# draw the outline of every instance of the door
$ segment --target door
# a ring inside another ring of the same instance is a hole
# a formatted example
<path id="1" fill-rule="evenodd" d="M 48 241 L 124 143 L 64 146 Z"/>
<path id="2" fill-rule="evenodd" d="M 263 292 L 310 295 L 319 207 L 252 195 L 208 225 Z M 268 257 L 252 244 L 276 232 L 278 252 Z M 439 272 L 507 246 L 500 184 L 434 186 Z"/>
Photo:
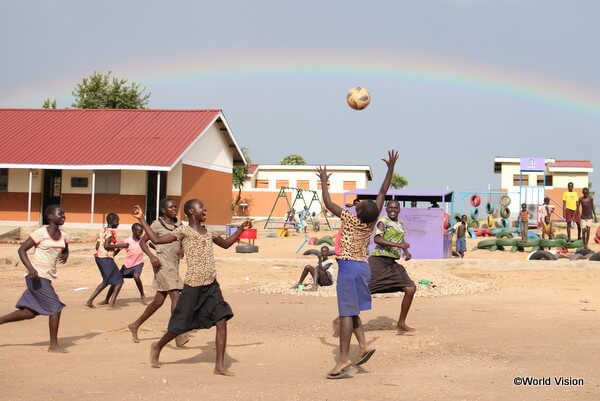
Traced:
<path id="1" fill-rule="evenodd" d="M 46 208 L 51 205 L 60 205 L 61 201 L 62 174 L 62 170 L 44 170 L 43 190 L 42 207 L 42 224 L 48 224 L 47 218 L 44 212 Z"/>
<path id="2" fill-rule="evenodd" d="M 157 192 L 157 181 L 159 172 L 155 171 L 148 171 L 147 178 L 147 185 L 146 208 L 146 219 L 149 224 L 156 219 L 158 215 L 157 207 L 157 199 L 164 199 L 166 196 L 167 172 L 160 172 L 160 187 L 158 195 Z"/>

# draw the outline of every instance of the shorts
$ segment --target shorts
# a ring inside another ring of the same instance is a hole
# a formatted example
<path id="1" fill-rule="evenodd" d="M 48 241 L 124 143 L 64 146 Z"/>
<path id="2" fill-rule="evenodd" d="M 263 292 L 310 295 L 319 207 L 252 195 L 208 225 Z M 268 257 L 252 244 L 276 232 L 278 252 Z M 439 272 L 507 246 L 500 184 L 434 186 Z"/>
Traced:
<path id="1" fill-rule="evenodd" d="M 457 238 L 456 243 L 456 252 L 467 252 L 466 239 L 465 237 L 460 237 L 462 238 Z"/>
<path id="2" fill-rule="evenodd" d="M 579 222 L 580 220 L 580 218 L 579 214 L 576 210 L 566 209 L 565 210 L 565 219 L 567 223 L 575 222 Z"/>
<path id="3" fill-rule="evenodd" d="M 589 227 L 591 228 L 591 227 L 594 222 L 594 220 L 592 219 L 581 219 L 581 229 L 585 229 Z"/>

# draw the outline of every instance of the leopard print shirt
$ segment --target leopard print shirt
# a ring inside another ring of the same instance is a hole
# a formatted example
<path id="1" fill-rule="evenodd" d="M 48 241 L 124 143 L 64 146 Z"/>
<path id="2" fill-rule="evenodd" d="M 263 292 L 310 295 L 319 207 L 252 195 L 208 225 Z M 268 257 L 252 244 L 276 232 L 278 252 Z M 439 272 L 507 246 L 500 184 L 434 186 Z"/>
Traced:
<path id="1" fill-rule="evenodd" d="M 346 260 L 367 261 L 369 242 L 377 220 L 374 221 L 368 224 L 363 223 L 355 216 L 346 210 L 343 210 L 340 216 L 341 222 L 341 229 L 342 233 L 340 241 L 341 251 L 337 259 Z"/>
<path id="2" fill-rule="evenodd" d="M 216 280 L 216 273 L 215 260 L 213 250 L 213 239 L 218 236 L 210 227 L 206 226 L 206 233 L 202 234 L 188 226 L 180 226 L 171 231 L 181 243 L 187 260 L 187 268 L 184 283 L 189 286 L 194 287 L 204 286 L 210 284 Z"/>

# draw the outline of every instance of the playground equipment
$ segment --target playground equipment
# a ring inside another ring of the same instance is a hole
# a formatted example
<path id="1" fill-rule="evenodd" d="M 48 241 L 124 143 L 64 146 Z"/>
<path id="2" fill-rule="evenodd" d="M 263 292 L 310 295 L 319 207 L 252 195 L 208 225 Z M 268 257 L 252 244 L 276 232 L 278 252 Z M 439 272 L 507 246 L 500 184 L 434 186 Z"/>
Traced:
<path id="1" fill-rule="evenodd" d="M 281 187 L 281 188 L 276 198 L 268 218 L 267 219 L 264 228 L 283 228 L 281 227 L 270 227 L 271 220 L 277 204 L 282 197 L 288 205 L 288 211 L 295 210 L 294 207 L 297 202 L 301 201 L 301 206 L 303 209 L 305 205 L 310 212 L 312 204 L 316 201 L 319 206 L 319 214 L 321 211 L 321 204 L 317 191 L 290 187 Z M 311 223 L 316 232 L 320 228 L 318 218 L 315 220 L 312 215 L 308 215 Z M 287 193 L 288 191 L 292 192 L 293 200 L 291 204 L 288 198 Z M 306 202 L 304 195 L 305 193 L 311 195 L 309 203 Z M 326 214 L 324 216 L 328 227 L 331 231 L 331 226 Z M 291 224 L 288 222 L 283 222 L 282 225 Z"/>

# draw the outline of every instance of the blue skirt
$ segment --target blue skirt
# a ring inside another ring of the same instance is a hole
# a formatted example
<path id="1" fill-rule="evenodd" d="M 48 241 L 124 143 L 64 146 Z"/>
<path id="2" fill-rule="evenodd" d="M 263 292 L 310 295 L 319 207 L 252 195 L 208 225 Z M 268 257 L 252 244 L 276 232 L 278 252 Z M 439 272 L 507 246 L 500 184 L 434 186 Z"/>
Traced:
<path id="1" fill-rule="evenodd" d="M 62 311 L 65 306 L 60 300 L 52 285 L 51 281 L 42 277 L 38 280 L 34 280 L 29 277 L 25 278 L 27 288 L 16 304 L 16 309 L 28 309 L 39 315 L 44 315 L 49 316 L 54 315 Z"/>
<path id="2" fill-rule="evenodd" d="M 98 267 L 102 276 L 103 284 L 108 285 L 114 285 L 123 284 L 123 278 L 114 260 L 110 257 L 98 258 L 96 256 L 95 260 Z"/>
<path id="3" fill-rule="evenodd" d="M 368 263 L 366 262 L 351 260 L 338 260 L 338 264 L 339 268 L 336 287 L 337 293 L 338 308 L 340 317 L 354 316 L 359 315 L 360 311 L 371 309 L 371 295 L 369 289 L 369 284 L 371 273 Z"/>
<path id="4" fill-rule="evenodd" d="M 136 265 L 131 267 L 132 268 L 128 268 L 124 265 L 122 266 L 120 271 L 123 278 L 133 278 L 134 273 L 142 273 L 144 265 L 143 261 L 142 263 Z"/>

